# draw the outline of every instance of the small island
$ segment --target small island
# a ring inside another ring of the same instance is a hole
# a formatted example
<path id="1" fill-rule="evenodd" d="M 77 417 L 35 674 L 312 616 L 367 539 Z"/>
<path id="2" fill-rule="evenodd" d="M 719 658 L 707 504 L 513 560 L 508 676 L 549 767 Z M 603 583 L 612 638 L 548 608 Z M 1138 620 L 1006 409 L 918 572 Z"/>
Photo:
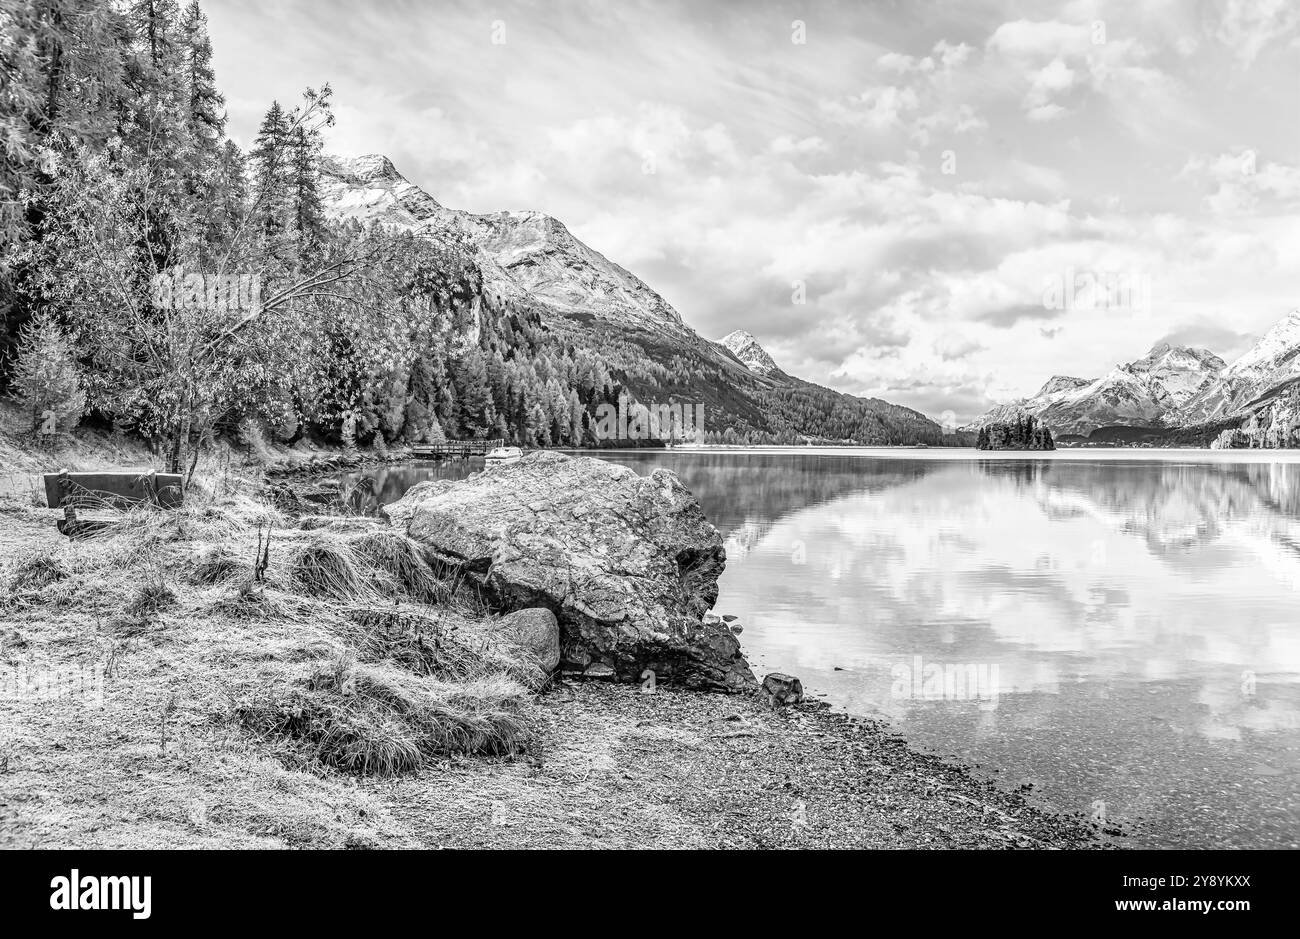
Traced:
<path id="1" fill-rule="evenodd" d="M 979 430 L 976 445 L 977 450 L 1014 450 L 1047 451 L 1055 450 L 1055 443 L 1050 429 L 1031 415 L 1020 415 L 1015 422 L 999 422 L 986 425 Z"/>

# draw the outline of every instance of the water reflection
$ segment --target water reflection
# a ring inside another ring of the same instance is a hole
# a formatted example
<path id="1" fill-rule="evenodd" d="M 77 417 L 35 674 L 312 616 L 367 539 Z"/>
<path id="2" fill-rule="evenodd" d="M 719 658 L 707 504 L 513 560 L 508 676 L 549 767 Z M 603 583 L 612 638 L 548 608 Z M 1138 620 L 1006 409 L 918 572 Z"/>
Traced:
<path id="1" fill-rule="evenodd" d="M 1133 827 L 1136 844 L 1293 846 L 1300 835 L 1297 775 L 1300 764 L 1300 633 L 1295 625 L 1300 574 L 1300 464 L 1235 463 L 1218 454 L 1192 460 L 954 458 L 954 454 L 878 459 L 847 455 L 699 453 L 611 454 L 642 472 L 663 464 L 677 471 L 726 538 L 729 558 L 718 609 L 742 615 L 745 647 L 758 666 L 794 671 L 810 686 L 852 711 L 888 715 L 915 741 L 1000 771 L 1013 781 L 1029 778 L 1056 807 L 1122 820 Z M 376 497 L 386 502 L 429 473 L 391 468 L 377 473 Z M 435 471 L 462 475 L 475 467 L 460 465 Z"/>

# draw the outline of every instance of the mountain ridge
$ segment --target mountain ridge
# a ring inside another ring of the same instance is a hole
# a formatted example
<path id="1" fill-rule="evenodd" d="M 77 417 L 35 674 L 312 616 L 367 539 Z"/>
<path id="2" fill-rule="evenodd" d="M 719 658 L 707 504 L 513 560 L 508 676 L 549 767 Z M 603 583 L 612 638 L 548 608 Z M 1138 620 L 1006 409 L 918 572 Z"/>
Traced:
<path id="1" fill-rule="evenodd" d="M 1157 426 L 1202 391 L 1224 367 L 1223 360 L 1207 349 L 1158 342 L 1141 358 L 1117 365 L 1098 379 L 1083 379 L 1059 375 L 1049 379 L 1035 395 L 992 408 L 969 426 L 975 429 L 996 422 L 1005 422 L 1009 414 L 1022 413 L 1033 416 L 1046 423 L 1056 435 L 1086 436 L 1093 431 L 1107 426 Z"/>
<path id="2" fill-rule="evenodd" d="M 495 297 L 537 308 L 547 331 L 562 345 L 585 348 L 606 357 L 624 389 L 643 402 L 682 401 L 705 405 L 738 442 L 800 443 L 818 441 L 869 444 L 952 444 L 960 440 L 918 411 L 872 398 L 858 398 L 799 379 L 780 370 L 752 336 L 739 345 L 751 361 L 742 360 L 726 343 L 704 340 L 654 288 L 575 237 L 562 222 L 541 212 L 517 211 L 477 214 L 446 207 L 401 174 L 386 156 L 372 153 L 361 157 L 324 157 L 320 185 L 323 207 L 332 219 L 382 224 L 431 238 L 460 241 L 471 250 L 482 273 L 483 289 Z"/>
<path id="3" fill-rule="evenodd" d="M 371 221 L 429 234 L 459 232 L 475 244 L 490 262 L 483 267 L 486 283 L 506 296 L 519 289 L 560 312 L 584 311 L 625 323 L 630 318 L 645 326 L 695 334 L 683 322 L 680 314 L 639 278 L 578 240 L 560 220 L 536 211 L 509 211 L 481 214 L 446 207 L 401 174 L 387 157 L 377 153 L 351 158 L 331 156 L 322 160 L 322 198 L 333 217 Z"/>
<path id="4" fill-rule="evenodd" d="M 1266 395 L 1273 389 L 1300 376 L 1300 309 L 1294 309 L 1282 317 L 1248 350 L 1221 370 L 1215 380 L 1181 405 L 1174 417 L 1173 423 L 1184 425 L 1234 416 L 1249 409 L 1251 403 Z"/>
<path id="5" fill-rule="evenodd" d="M 1088 436 L 1102 430 L 1106 439 L 1190 442 L 1211 443 L 1216 446 L 1293 446 L 1300 442 L 1300 307 L 1283 315 L 1248 349 L 1230 363 L 1204 348 L 1159 342 L 1143 358 L 1116 367 L 1100 379 L 1090 380 L 1055 375 L 1034 395 L 992 408 L 967 426 L 973 429 L 1020 414 L 1031 414 L 1048 424 L 1059 435 Z M 1146 434 L 1123 433 L 1126 427 Z"/>

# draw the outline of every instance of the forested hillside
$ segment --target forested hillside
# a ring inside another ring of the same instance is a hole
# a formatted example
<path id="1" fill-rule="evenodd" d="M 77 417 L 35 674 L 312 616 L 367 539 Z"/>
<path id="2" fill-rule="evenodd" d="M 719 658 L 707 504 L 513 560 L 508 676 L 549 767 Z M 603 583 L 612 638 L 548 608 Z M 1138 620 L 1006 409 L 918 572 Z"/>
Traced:
<path id="1" fill-rule="evenodd" d="M 592 446 L 598 405 L 620 400 L 704 405 L 704 442 L 791 443 L 810 441 L 874 443 L 957 442 L 918 412 L 830 391 L 792 378 L 755 376 L 726 350 L 684 328 L 669 333 L 555 304 L 524 289 L 504 291 L 485 284 L 483 250 L 455 228 L 413 230 L 331 214 L 322 190 L 322 131 L 333 123 L 330 87 L 306 89 L 299 103 L 271 102 L 247 153 L 227 137 L 225 103 L 215 78 L 205 16 L 197 1 L 182 6 L 173 0 L 22 0 L 4 7 L 0 51 L 6 82 L 0 116 L 0 199 L 5 207 L 0 254 L 0 391 L 17 395 L 36 424 L 51 419 L 66 433 L 81 419 L 116 425 L 156 443 L 174 469 L 190 465 L 214 435 L 265 435 L 365 443 L 501 436 L 527 446 Z M 646 287 L 644 308 L 672 310 Z M 588 262 L 624 272 L 583 246 Z"/>

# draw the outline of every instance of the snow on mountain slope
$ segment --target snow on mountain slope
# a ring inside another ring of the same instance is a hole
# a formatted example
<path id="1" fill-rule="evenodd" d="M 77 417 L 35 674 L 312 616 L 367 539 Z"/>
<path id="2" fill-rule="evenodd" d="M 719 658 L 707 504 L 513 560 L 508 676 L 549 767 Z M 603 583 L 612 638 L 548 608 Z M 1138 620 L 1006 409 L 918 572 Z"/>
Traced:
<path id="1" fill-rule="evenodd" d="M 1092 384 L 1093 380 L 1057 375 L 1048 380 L 1036 394 L 1010 403 L 996 406 L 966 426 L 962 430 L 977 431 L 982 427 L 990 424 L 1014 422 L 1018 416 L 1026 414 L 1039 415 L 1049 406 L 1064 397 Z"/>
<path id="2" fill-rule="evenodd" d="M 1100 427 L 1114 425 L 1137 426 L 1157 426 L 1207 388 L 1225 367 L 1222 359 L 1205 349 L 1157 343 L 1144 358 L 1114 368 L 1103 377 L 1091 381 L 1058 375 L 1047 382 L 1035 396 L 990 410 L 971 426 L 976 428 L 992 422 L 1013 419 L 1017 411 L 1033 414 L 1048 425 L 1055 434 L 1087 434 Z"/>
<path id="3" fill-rule="evenodd" d="M 353 218 L 363 222 L 376 220 L 389 224 L 412 228 L 447 211 L 429 195 L 403 178 L 388 159 L 379 154 L 348 159 L 327 156 L 323 161 L 321 188 L 322 201 L 328 211 L 337 218 Z"/>
<path id="4" fill-rule="evenodd" d="M 719 340 L 719 344 L 728 349 L 752 372 L 765 377 L 780 371 L 775 362 L 751 334 L 743 330 L 736 330 Z"/>
<path id="5" fill-rule="evenodd" d="M 1168 422 L 1185 425 L 1234 416 L 1247 410 L 1249 405 L 1279 384 L 1300 377 L 1300 308 L 1291 311 L 1274 325 L 1253 347 L 1222 370 L 1218 376 L 1181 405 Z"/>
<path id="6" fill-rule="evenodd" d="M 883 401 L 842 394 L 784 373 L 749 335 L 743 362 L 728 345 L 703 339 L 681 317 L 673 307 L 643 281 L 580 241 L 558 220 L 537 212 L 500 212 L 481 215 L 447 208 L 404 178 L 384 156 L 325 159 L 320 184 L 323 205 L 330 217 L 378 223 L 424 236 L 468 244 L 483 278 L 483 296 L 516 302 L 539 313 L 551 332 L 599 351 L 613 345 L 612 352 L 635 365 L 652 364 L 662 368 L 626 378 L 628 392 L 692 398 L 705 404 L 743 440 L 751 434 L 788 442 L 810 439 L 884 444 L 951 443 L 952 435 L 918 412 Z M 472 331 L 457 340 L 467 346 L 478 338 Z"/>
<path id="7" fill-rule="evenodd" d="M 643 281 L 578 240 L 560 221 L 537 212 L 503 212 L 487 215 L 462 214 L 471 237 L 525 289 L 558 311 L 569 313 L 591 313 L 604 318 L 654 329 L 666 328 L 679 333 L 689 332 L 677 311 Z"/>
<path id="8" fill-rule="evenodd" d="M 696 337 L 674 308 L 640 279 L 581 242 L 558 220 L 537 212 L 503 212 L 481 215 L 446 208 L 417 186 L 406 180 L 386 157 L 374 154 L 355 158 L 328 157 L 323 161 L 321 192 L 326 211 L 335 218 L 372 222 L 434 234 L 462 233 L 477 248 L 487 287 L 507 297 L 526 292 L 558 314 L 591 314 L 624 325 L 671 332 L 687 339 Z"/>

